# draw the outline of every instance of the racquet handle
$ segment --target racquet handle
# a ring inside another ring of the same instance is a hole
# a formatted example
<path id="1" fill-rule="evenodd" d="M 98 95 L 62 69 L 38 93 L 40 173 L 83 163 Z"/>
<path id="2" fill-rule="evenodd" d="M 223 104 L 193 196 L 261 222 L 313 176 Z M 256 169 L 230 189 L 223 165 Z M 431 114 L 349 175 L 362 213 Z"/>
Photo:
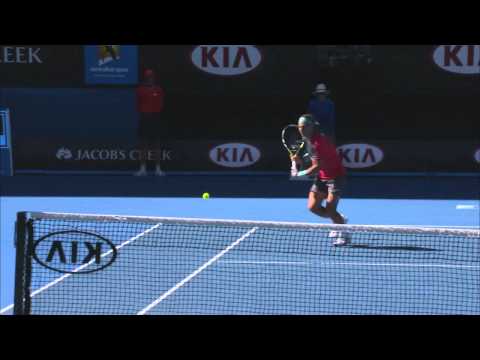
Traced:
<path id="1" fill-rule="evenodd" d="M 298 172 L 297 165 L 295 161 L 292 161 L 291 170 L 291 174 L 292 176 L 296 176 L 296 175 Z"/>
<path id="2" fill-rule="evenodd" d="M 295 161 L 292 161 L 291 170 L 293 171 L 297 171 L 297 165 Z"/>

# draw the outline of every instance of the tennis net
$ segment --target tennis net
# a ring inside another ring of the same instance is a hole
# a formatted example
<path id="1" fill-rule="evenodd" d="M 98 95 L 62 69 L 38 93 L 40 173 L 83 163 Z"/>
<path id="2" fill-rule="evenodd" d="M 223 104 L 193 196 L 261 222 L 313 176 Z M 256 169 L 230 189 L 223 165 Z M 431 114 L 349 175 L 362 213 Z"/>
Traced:
<path id="1" fill-rule="evenodd" d="M 16 225 L 16 254 L 15 314 L 146 314 L 151 315 L 174 314 L 475 314 L 480 314 L 480 231 L 458 229 L 310 224 L 90 215 L 23 212 L 18 214 Z M 352 244 L 341 248 L 332 246 L 331 231 L 340 231 L 351 236 Z"/>

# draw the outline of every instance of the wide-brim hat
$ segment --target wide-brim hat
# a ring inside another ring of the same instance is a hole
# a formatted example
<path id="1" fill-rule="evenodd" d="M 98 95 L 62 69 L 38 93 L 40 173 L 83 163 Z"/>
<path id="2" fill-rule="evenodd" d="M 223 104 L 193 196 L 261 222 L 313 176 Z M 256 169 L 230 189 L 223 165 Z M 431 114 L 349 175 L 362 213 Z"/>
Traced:
<path id="1" fill-rule="evenodd" d="M 330 92 L 325 84 L 320 84 L 318 85 L 317 85 L 313 93 L 314 94 L 329 94 Z"/>

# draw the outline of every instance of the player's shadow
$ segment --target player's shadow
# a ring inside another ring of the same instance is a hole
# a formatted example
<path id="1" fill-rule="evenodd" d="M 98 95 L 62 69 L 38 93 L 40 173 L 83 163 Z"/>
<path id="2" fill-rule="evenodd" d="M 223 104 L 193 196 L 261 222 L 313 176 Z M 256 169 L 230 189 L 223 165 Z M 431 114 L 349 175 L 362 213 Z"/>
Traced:
<path id="1" fill-rule="evenodd" d="M 364 244 L 353 244 L 349 246 L 349 248 L 360 249 L 380 250 L 399 251 L 437 251 L 437 249 L 430 248 L 426 247 L 408 246 L 375 246 Z"/>

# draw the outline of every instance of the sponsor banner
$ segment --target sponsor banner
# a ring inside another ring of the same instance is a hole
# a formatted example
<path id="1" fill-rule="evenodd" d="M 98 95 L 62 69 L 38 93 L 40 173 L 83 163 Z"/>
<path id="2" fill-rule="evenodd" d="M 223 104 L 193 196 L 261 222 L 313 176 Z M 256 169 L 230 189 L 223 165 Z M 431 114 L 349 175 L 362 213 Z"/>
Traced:
<path id="1" fill-rule="evenodd" d="M 214 147 L 209 153 L 210 160 L 220 167 L 227 168 L 247 168 L 257 163 L 262 157 L 262 153 L 257 147 L 243 143 L 229 143 L 227 144 L 222 144 Z"/>
<path id="2" fill-rule="evenodd" d="M 139 161 L 141 153 L 139 149 L 131 148 L 73 148 L 61 147 L 56 152 L 55 157 L 57 160 L 65 162 L 76 162 L 81 161 L 96 162 L 105 161 L 110 162 Z M 163 148 L 161 148 L 157 151 L 147 151 L 147 159 L 153 161 L 160 157 L 161 161 L 172 161 L 172 150 Z"/>
<path id="3" fill-rule="evenodd" d="M 57 232 L 49 233 L 36 241 L 32 251 L 33 259 L 40 265 L 48 269 L 61 273 L 74 275 L 91 273 L 100 271 L 113 264 L 117 255 L 117 249 L 112 241 L 97 234 L 89 232 L 76 230 L 65 230 Z"/>
<path id="4" fill-rule="evenodd" d="M 55 46 L 47 45 L 0 45 L 0 84 L 4 87 L 78 87 L 82 86 L 82 69 L 83 65 L 82 46 L 59 45 Z"/>
<path id="5" fill-rule="evenodd" d="M 43 57 L 41 54 L 41 47 L 11 46 L 2 46 L 0 52 L 0 63 L 7 64 L 42 64 L 44 61 Z"/>
<path id="6" fill-rule="evenodd" d="M 58 147 L 52 144 L 45 151 L 44 155 L 35 159 L 35 163 L 41 161 L 44 165 L 36 168 L 41 170 L 43 168 L 50 170 L 63 171 L 129 171 L 139 166 L 140 162 L 141 152 L 138 148 L 131 146 L 106 145 L 99 142 L 98 144 L 84 145 L 79 144 L 66 146 L 65 145 Z M 157 151 L 147 151 L 147 159 L 150 161 L 156 161 L 159 156 L 162 162 L 168 169 L 170 164 L 175 164 L 180 158 L 178 152 L 175 152 L 169 145 L 165 144 Z M 29 162 L 29 168 L 34 165 L 31 159 Z"/>
<path id="7" fill-rule="evenodd" d="M 344 165 L 350 172 L 470 172 L 475 171 L 475 164 L 472 160 L 472 154 L 478 145 L 473 141 L 379 141 L 370 143 L 350 142 L 339 146 L 338 151 Z"/>
<path id="8" fill-rule="evenodd" d="M 138 84 L 138 47 L 126 45 L 97 45 L 95 46 L 85 46 L 85 80 L 86 84 Z"/>
<path id="9" fill-rule="evenodd" d="M 398 141 L 370 142 L 352 141 L 338 145 L 338 153 L 349 173 L 400 172 L 477 172 L 480 159 L 480 150 L 477 142 L 402 142 Z M 291 163 L 287 153 L 279 141 L 242 141 L 230 142 L 221 141 L 168 141 L 162 144 L 158 152 L 150 151 L 147 156 L 152 162 L 160 156 L 164 171 L 178 171 L 189 172 L 202 171 L 227 172 L 250 171 L 254 172 L 283 171 L 289 174 Z M 139 168 L 140 150 L 134 145 L 121 145 L 129 143 L 121 139 L 105 141 L 104 139 L 90 139 L 88 143 L 77 139 L 62 138 L 57 140 L 47 137 L 41 138 L 37 137 L 31 138 L 22 138 L 15 144 L 14 155 L 16 170 L 59 171 L 113 171 L 133 171 Z"/>
<path id="10" fill-rule="evenodd" d="M 317 68 L 316 59 L 316 50 L 314 46 L 304 46 L 226 45 L 177 45 L 173 46 L 163 45 L 148 45 L 140 47 L 140 68 L 153 68 L 167 91 L 182 95 L 211 97 L 211 101 L 220 107 L 223 103 L 213 97 L 220 95 L 236 98 L 240 102 L 244 102 L 237 97 L 244 96 L 275 97 L 289 95 L 305 97 L 305 91 L 309 93 L 314 87 Z M 294 68 L 295 76 L 290 75 Z M 277 97 L 277 104 L 280 104 Z"/>
<path id="11" fill-rule="evenodd" d="M 141 152 L 136 146 L 121 146 L 121 141 L 116 143 L 110 139 L 108 144 L 100 139 L 96 142 L 82 143 L 74 139 L 70 140 L 64 139 L 57 142 L 47 138 L 30 139 L 26 138 L 19 142 L 18 151 L 14 153 L 18 162 L 17 169 L 22 170 L 69 171 L 133 171 L 139 167 Z M 163 168 L 167 171 L 230 171 L 243 170 L 274 171 L 279 168 L 278 160 L 283 154 L 281 145 L 276 142 L 260 142 L 230 143 L 223 141 L 214 142 L 206 141 L 191 142 L 185 141 L 176 141 L 163 143 L 158 151 L 149 151 L 147 155 L 152 164 L 160 157 Z"/>
<path id="12" fill-rule="evenodd" d="M 433 56 L 435 64 L 444 70 L 452 73 L 468 75 L 480 75 L 480 45 L 440 45 L 435 50 Z"/>
<path id="13" fill-rule="evenodd" d="M 252 45 L 200 45 L 193 49 L 191 56 L 192 63 L 200 70 L 212 74 L 222 76 L 235 76 L 244 74 L 254 70 L 261 64 L 262 58 L 260 50 L 256 47 Z"/>
<path id="14" fill-rule="evenodd" d="M 344 167 L 348 169 L 364 169 L 373 168 L 382 162 L 384 158 L 384 154 L 383 150 L 379 147 L 369 144 L 345 144 L 337 148 L 338 153 L 342 160 Z"/>

